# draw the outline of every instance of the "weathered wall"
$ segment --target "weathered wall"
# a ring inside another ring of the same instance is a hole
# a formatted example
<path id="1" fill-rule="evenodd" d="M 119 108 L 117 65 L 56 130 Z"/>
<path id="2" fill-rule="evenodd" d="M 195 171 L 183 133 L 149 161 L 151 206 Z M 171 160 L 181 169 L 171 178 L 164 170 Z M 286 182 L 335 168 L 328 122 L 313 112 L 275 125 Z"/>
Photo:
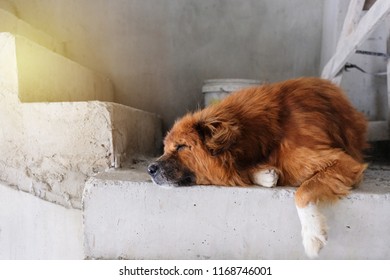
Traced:
<path id="1" fill-rule="evenodd" d="M 41 0 L 0 0 L 0 6 L 15 13 L 24 20 L 64 42 L 68 56 L 75 61 L 107 75 L 114 82 L 117 102 L 160 114 L 163 118 L 166 127 L 171 125 L 173 120 L 187 111 L 195 108 L 202 103 L 201 89 L 203 80 L 213 78 L 248 78 L 272 81 L 304 75 L 318 75 L 321 48 L 322 14 L 323 1 L 319 0 L 272 1 L 262 0 L 212 0 L 208 1 L 184 0 L 159 1 L 153 0 L 73 0 L 63 1 Z"/>

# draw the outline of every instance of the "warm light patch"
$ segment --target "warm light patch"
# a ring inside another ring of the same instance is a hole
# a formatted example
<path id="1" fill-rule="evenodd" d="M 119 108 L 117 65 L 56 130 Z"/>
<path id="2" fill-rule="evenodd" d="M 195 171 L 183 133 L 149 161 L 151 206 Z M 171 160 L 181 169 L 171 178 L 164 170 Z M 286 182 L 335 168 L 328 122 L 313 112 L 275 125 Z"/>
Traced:
<path id="1" fill-rule="evenodd" d="M 23 37 L 9 33 L 0 33 L 0 65 L 1 81 L 7 88 L 12 87 L 13 90 L 18 92 L 20 101 L 25 102 L 56 102 L 97 100 L 104 101 L 113 101 L 113 88 L 111 83 L 107 78 L 92 71 L 46 48 Z"/>

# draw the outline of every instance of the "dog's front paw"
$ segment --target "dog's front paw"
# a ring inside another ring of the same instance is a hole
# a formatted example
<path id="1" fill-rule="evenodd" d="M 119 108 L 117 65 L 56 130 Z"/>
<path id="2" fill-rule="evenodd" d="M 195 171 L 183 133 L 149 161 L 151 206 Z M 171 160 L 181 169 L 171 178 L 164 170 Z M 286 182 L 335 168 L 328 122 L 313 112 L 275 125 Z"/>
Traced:
<path id="1" fill-rule="evenodd" d="M 302 238 L 304 248 L 306 253 L 309 258 L 314 258 L 318 257 L 319 251 L 326 245 L 327 239 L 327 227 L 325 217 L 318 211 L 317 206 L 313 204 L 309 204 L 309 205 L 303 208 L 297 208 L 302 227 Z"/>
<path id="2" fill-rule="evenodd" d="M 275 187 L 277 183 L 279 177 L 277 173 L 274 169 L 266 169 L 254 173 L 253 178 L 254 183 L 257 185 L 265 187 Z"/>

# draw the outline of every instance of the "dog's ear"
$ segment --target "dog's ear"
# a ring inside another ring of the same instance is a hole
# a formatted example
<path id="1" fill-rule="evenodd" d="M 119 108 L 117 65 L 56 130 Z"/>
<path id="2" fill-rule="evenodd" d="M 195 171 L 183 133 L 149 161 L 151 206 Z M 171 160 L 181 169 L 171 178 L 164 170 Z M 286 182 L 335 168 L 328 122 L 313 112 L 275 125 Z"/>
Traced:
<path id="1" fill-rule="evenodd" d="M 210 119 L 208 120 L 203 120 L 197 123 L 195 128 L 198 133 L 200 138 L 212 155 L 217 155 L 223 152 L 228 150 L 231 146 L 237 142 L 240 135 L 240 131 L 239 126 L 235 121 L 231 120 Z"/>

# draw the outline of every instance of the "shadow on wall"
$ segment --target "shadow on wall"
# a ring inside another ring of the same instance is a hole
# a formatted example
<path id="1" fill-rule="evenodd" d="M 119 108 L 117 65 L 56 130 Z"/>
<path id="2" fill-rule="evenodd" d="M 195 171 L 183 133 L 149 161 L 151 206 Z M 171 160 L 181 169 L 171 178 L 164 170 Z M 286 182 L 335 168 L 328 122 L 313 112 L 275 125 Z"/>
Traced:
<path id="1" fill-rule="evenodd" d="M 370 149 L 367 153 L 367 161 L 378 162 L 376 163 L 386 164 L 390 164 L 390 141 L 379 141 L 377 142 L 373 142 L 369 144 L 371 144 L 371 148 Z"/>

